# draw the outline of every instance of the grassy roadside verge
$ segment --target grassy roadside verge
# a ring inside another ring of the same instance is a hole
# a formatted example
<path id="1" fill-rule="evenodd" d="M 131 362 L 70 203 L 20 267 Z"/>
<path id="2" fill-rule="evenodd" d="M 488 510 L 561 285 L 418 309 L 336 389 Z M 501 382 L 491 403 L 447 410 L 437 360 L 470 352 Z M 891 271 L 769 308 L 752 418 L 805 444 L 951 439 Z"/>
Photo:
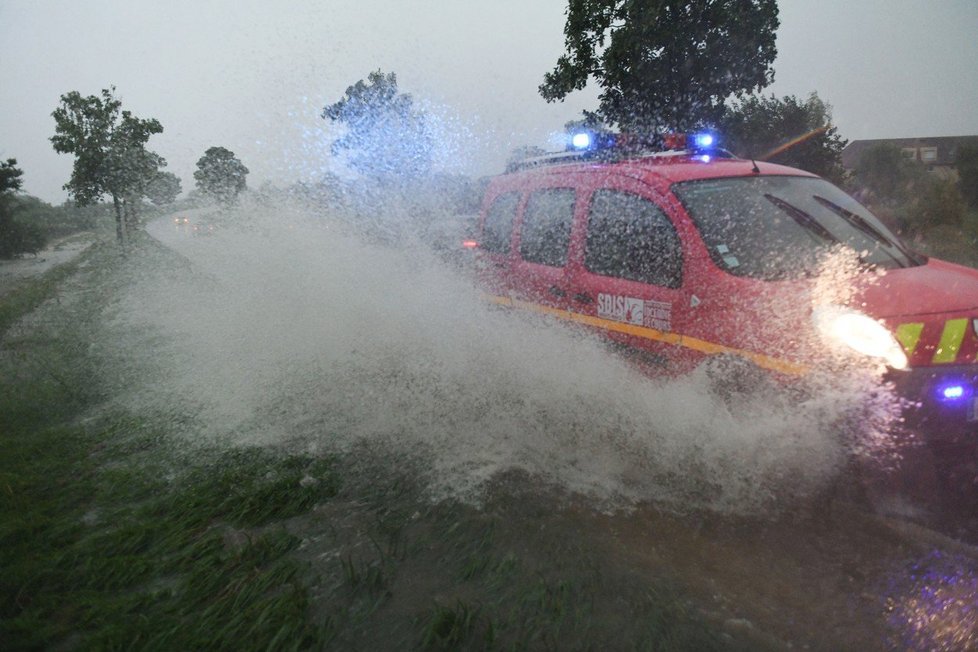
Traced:
<path id="1" fill-rule="evenodd" d="M 524 480 L 503 484 L 481 511 L 451 502 L 431 504 L 410 467 L 372 455 L 316 456 L 264 448 L 185 448 L 171 424 L 105 407 L 89 345 L 114 284 L 139 257 L 120 258 L 108 247 L 91 251 L 77 264 L 35 281 L 16 304 L 0 303 L 10 317 L 0 351 L 0 586 L 0 646 L 4 649 L 455 649 L 738 649 L 734 642 L 703 622 L 671 584 L 613 567 L 575 519 L 559 514 L 557 498 L 523 492 Z M 144 257 L 169 255 L 145 242 Z"/>
<path id="2" fill-rule="evenodd" d="M 167 450 L 164 434 L 131 414 L 86 419 L 101 400 L 97 389 L 85 384 L 91 368 L 83 346 L 107 297 L 93 287 L 123 264 L 111 248 L 103 249 L 55 269 L 19 289 L 0 303 L 6 329 L 44 303 L 43 314 L 4 340 L 0 396 L 2 455 L 0 459 L 0 551 L 0 636 L 4 649 L 211 649 L 314 648 L 320 635 L 306 617 L 308 595 L 299 577 L 299 564 L 287 556 L 299 541 L 279 527 L 262 527 L 305 510 L 337 491 L 329 460 L 275 455 L 263 450 L 238 450 L 223 459 L 213 456 L 189 462 Z M 61 290 L 88 293 L 86 300 L 50 300 Z M 235 537 L 236 528 L 247 528 L 250 534 Z"/>
<path id="3" fill-rule="evenodd" d="M 75 260 L 66 264 L 54 267 L 43 274 L 37 279 L 21 283 L 5 297 L 0 300 L 0 338 L 14 322 L 32 311 L 46 301 L 53 297 L 58 288 L 64 281 L 75 273 L 81 261 Z"/>

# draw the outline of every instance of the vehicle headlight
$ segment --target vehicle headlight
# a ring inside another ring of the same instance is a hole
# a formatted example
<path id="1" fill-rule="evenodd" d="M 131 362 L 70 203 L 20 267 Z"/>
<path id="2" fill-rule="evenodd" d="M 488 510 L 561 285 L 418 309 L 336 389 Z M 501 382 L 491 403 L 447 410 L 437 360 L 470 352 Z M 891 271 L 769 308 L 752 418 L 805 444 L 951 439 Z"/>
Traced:
<path id="1" fill-rule="evenodd" d="M 855 351 L 868 356 L 882 359 L 894 369 L 903 369 L 907 367 L 908 361 L 904 351 L 891 332 L 880 322 L 860 312 L 840 306 L 818 306 L 813 312 L 813 320 L 818 331 L 828 340 L 844 344 Z"/>

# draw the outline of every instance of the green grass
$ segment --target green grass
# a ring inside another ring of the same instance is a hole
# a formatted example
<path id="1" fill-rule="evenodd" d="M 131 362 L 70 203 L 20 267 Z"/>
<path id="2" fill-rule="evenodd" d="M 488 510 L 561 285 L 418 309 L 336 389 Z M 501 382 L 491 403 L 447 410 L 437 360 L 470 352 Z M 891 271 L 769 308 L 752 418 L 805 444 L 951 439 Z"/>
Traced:
<path id="1" fill-rule="evenodd" d="M 46 301 L 54 297 L 65 280 L 73 275 L 88 256 L 84 255 L 66 264 L 53 267 L 42 274 L 36 279 L 17 283 L 16 287 L 0 301 L 0 338 L 4 335 L 14 322 L 31 312 Z"/>
<path id="2" fill-rule="evenodd" d="M 39 422 L 38 412 L 0 402 L 5 416 L 0 467 L 4 499 L 0 508 L 0 547 L 4 552 L 0 581 L 0 637 L 6 649 L 44 649 L 69 643 L 84 649 L 247 649 L 315 646 L 322 634 L 307 618 L 307 598 L 298 563 L 288 557 L 300 540 L 275 523 L 304 512 L 336 494 L 337 482 L 330 460 L 278 455 L 257 448 L 210 454 L 207 464 L 189 464 L 177 473 L 135 456 L 128 460 L 109 444 L 120 433 Z"/>
<path id="3" fill-rule="evenodd" d="M 676 584 L 624 571 L 610 561 L 601 546 L 605 536 L 565 513 L 543 492 L 529 500 L 525 481 L 515 496 L 503 491 L 482 509 L 448 501 L 432 504 L 417 470 L 409 463 L 354 451 L 340 456 L 314 456 L 270 448 L 193 446 L 178 433 L 181 421 L 105 408 L 89 346 L 112 295 L 104 289 L 142 257 L 168 257 L 167 252 L 151 248 L 123 259 L 110 248 L 93 250 L 86 267 L 59 268 L 0 302 L 0 311 L 9 321 L 28 315 L 36 320 L 0 341 L 0 645 L 5 650 L 88 650 L 491 649 L 506 650 L 627 648 L 661 650 L 738 649 L 689 608 Z M 84 300 L 71 301 L 68 285 L 88 291 Z"/>

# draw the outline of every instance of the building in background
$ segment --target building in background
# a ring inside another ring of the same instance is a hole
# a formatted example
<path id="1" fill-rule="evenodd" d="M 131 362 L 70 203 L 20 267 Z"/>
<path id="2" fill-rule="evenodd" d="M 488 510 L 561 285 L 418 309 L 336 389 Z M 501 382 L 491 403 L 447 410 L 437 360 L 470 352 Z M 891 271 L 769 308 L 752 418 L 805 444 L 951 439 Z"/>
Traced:
<path id="1" fill-rule="evenodd" d="M 852 170 L 856 168 L 863 153 L 868 149 L 881 144 L 893 144 L 900 148 L 906 158 L 920 162 L 933 171 L 945 174 L 952 174 L 958 149 L 964 146 L 978 146 L 978 135 L 972 136 L 901 138 L 888 139 L 854 140 L 849 142 L 842 152 L 842 162 L 845 168 Z"/>

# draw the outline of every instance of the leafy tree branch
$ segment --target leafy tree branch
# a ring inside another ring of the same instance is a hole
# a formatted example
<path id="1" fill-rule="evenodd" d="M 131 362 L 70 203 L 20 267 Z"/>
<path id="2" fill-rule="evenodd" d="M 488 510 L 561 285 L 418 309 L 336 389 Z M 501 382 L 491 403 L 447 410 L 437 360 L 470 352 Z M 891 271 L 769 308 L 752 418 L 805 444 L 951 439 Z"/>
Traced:
<path id="1" fill-rule="evenodd" d="M 600 86 L 598 115 L 608 124 L 639 133 L 684 130 L 715 123 L 723 113 L 725 99 L 765 88 L 773 79 L 772 64 L 776 55 L 775 32 L 779 24 L 776 0 L 569 0 L 564 32 L 566 53 L 559 57 L 555 68 L 545 76 L 539 91 L 548 102 L 562 100 L 573 91 L 583 89 L 592 77 Z"/>

